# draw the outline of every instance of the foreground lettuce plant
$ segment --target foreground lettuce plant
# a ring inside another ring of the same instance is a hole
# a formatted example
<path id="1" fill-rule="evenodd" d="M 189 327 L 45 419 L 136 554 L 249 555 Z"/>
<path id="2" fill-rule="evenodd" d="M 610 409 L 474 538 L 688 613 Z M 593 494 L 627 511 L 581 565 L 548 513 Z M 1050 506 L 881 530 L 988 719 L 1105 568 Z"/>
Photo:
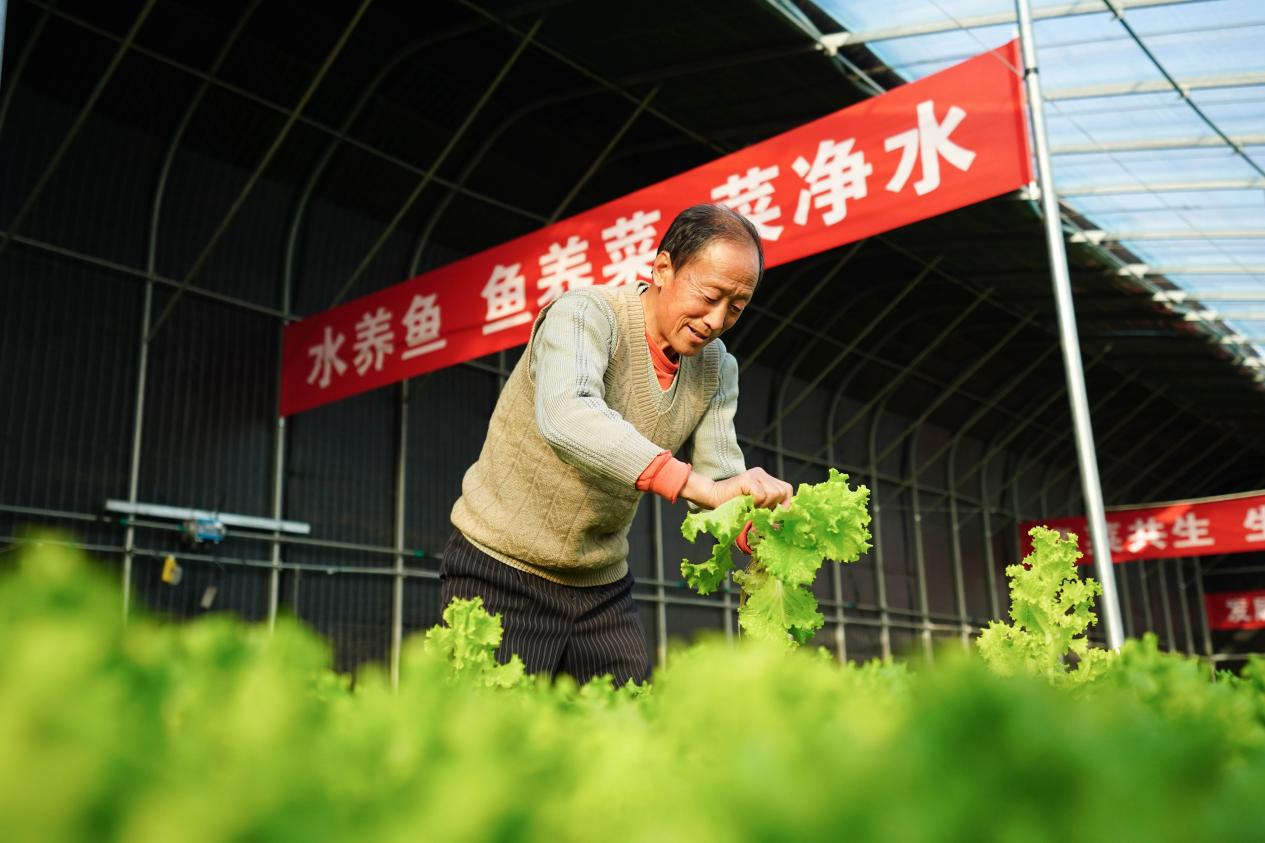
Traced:
<path id="1" fill-rule="evenodd" d="M 827 481 L 814 485 L 802 484 L 787 507 L 772 510 L 754 507 L 749 496 L 738 497 L 713 510 L 692 513 L 683 520 L 682 535 L 692 543 L 702 531 L 717 539 L 709 560 L 695 564 L 684 560 L 680 570 L 688 585 L 703 595 L 716 591 L 733 567 L 732 545 L 748 520 L 753 521 L 752 559 L 746 570 L 733 573 L 741 589 L 739 624 L 747 636 L 792 647 L 807 641 L 825 623 L 810 588 L 824 560 L 852 563 L 870 549 L 868 490 L 864 485 L 852 490 L 847 484 L 848 476 L 831 468 Z"/>
<path id="2" fill-rule="evenodd" d="M 489 687 L 512 688 L 529 681 L 522 661 L 516 653 L 504 664 L 498 664 L 494 654 L 501 642 L 503 631 L 500 615 L 491 615 L 486 611 L 481 596 L 470 599 L 453 598 L 443 612 L 443 624 L 429 629 L 425 636 L 425 652 L 444 660 L 455 675 Z"/>
<path id="3" fill-rule="evenodd" d="M 1098 620 L 1091 607 L 1102 588 L 1096 580 L 1079 578 L 1075 562 L 1081 557 L 1075 536 L 1063 540 L 1055 530 L 1035 526 L 1029 533 L 1033 541 L 1033 552 L 1020 563 L 1004 569 L 1010 580 L 1011 625 L 993 620 L 976 641 L 977 648 L 991 669 L 1004 676 L 1017 675 L 1039 676 L 1057 684 L 1080 684 L 1099 677 L 1115 656 L 1111 651 L 1091 647 L 1085 631 Z M 1075 667 L 1067 663 L 1069 656 L 1075 659 Z"/>

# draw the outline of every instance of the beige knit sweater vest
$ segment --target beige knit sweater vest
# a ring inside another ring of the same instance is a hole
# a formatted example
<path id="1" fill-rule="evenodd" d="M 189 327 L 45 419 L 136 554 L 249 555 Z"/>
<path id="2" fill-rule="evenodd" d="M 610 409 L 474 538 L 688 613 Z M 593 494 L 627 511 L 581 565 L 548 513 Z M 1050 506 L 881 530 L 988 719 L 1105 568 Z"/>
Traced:
<path id="1" fill-rule="evenodd" d="M 565 585 L 594 586 L 616 582 L 627 573 L 628 533 L 642 493 L 624 483 L 581 469 L 561 459 L 540 433 L 535 418 L 535 391 L 531 375 L 531 340 L 499 396 L 480 457 L 463 477 L 462 494 L 452 509 L 452 523 L 479 549 L 508 565 Z M 581 294 L 602 296 L 615 314 L 616 344 L 604 376 L 605 402 L 654 444 L 674 454 L 689 440 L 717 390 L 722 350 L 718 343 L 708 344 L 700 355 L 682 358 L 674 388 L 666 393 L 658 386 L 645 336 L 644 314 L 637 287 L 593 287 Z M 548 311 L 547 307 L 538 317 L 531 338 Z"/>

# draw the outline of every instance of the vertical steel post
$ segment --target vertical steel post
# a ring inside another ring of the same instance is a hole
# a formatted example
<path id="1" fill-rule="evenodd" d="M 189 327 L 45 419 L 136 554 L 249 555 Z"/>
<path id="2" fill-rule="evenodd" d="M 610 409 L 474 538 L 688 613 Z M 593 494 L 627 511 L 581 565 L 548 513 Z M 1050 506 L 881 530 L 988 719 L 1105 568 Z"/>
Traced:
<path id="1" fill-rule="evenodd" d="M 1196 569 L 1195 574 L 1196 593 L 1199 609 L 1203 642 L 1203 648 L 1205 657 L 1212 659 L 1213 649 L 1204 596 L 1203 575 L 1203 566 L 1202 559 L 1196 557 L 1195 562 Z"/>
<path id="2" fill-rule="evenodd" d="M 1165 634 L 1170 652 L 1175 652 L 1177 648 L 1167 578 L 1167 560 L 1161 559 L 1156 561 L 1159 574 L 1161 605 L 1164 615 Z"/>
<path id="3" fill-rule="evenodd" d="M 149 349 L 149 326 L 152 315 L 154 284 L 151 264 L 151 277 L 147 280 L 143 299 L 138 352 L 137 377 L 134 407 L 134 422 L 132 436 L 129 470 L 128 501 L 134 505 L 137 501 L 143 430 L 143 424 Z M 135 528 L 129 515 L 124 544 L 124 552 L 122 578 L 122 611 L 125 624 L 130 612 L 130 601 L 133 571 Z"/>
<path id="4" fill-rule="evenodd" d="M 835 626 L 834 633 L 837 659 L 842 664 L 847 662 L 846 621 L 843 605 L 842 564 L 836 562 L 831 565 L 832 595 L 835 602 L 835 613 L 834 618 Z M 838 389 L 833 399 L 828 417 L 828 424 L 827 431 L 833 424 L 834 414 L 837 402 L 842 394 L 842 389 Z M 833 466 L 835 459 L 834 443 L 832 441 L 827 450 L 827 463 Z"/>
<path id="5" fill-rule="evenodd" d="M 1186 652 L 1193 656 L 1195 652 L 1195 647 L 1192 623 L 1191 622 L 1189 600 L 1184 573 L 1184 565 L 1185 559 L 1177 559 L 1174 563 L 1177 573 L 1178 590 L 1182 613 L 1183 630 L 1186 642 Z"/>
<path id="6" fill-rule="evenodd" d="M 932 661 L 934 657 L 923 543 L 920 491 L 916 470 L 911 470 L 909 491 L 911 497 L 912 523 L 916 580 L 921 621 L 920 633 L 924 654 L 928 661 Z M 908 440 L 909 457 L 908 462 L 912 469 L 917 463 L 916 454 L 920 428 L 911 435 Z"/>
<path id="7" fill-rule="evenodd" d="M 1122 627 L 1094 443 L 1078 337 L 1058 201 L 1052 176 L 1052 168 L 1045 123 L 1029 0 L 1016 0 L 1025 77 L 1052 277 L 1055 294 L 1079 460 L 1096 570 L 1102 589 L 1101 602 L 1106 618 L 1108 646 L 1117 650 L 1123 642 Z"/>
<path id="8" fill-rule="evenodd" d="M 394 560 L 390 662 L 392 688 L 398 688 L 400 661 L 403 631 L 404 575 L 404 554 L 407 505 L 407 457 L 409 426 L 409 405 L 410 397 L 409 380 L 401 382 L 399 394 L 398 435 L 395 496 L 394 540 L 395 553 Z"/>
<path id="9" fill-rule="evenodd" d="M 1121 597 L 1124 632 L 1127 638 L 1135 638 L 1136 634 L 1128 572 L 1128 568 L 1121 568 L 1120 573 L 1119 592 Z"/>
<path id="10" fill-rule="evenodd" d="M 956 490 L 953 480 L 958 445 L 961 439 L 955 438 L 949 451 L 946 475 L 949 487 L 950 523 L 951 537 L 950 548 L 953 567 L 956 604 L 960 628 L 960 636 L 963 646 L 969 649 L 970 633 L 970 625 L 967 611 L 961 543 L 961 534 Z M 980 507 L 982 513 L 988 504 L 982 501 Z"/>
<path id="11" fill-rule="evenodd" d="M 991 514 L 993 510 L 993 503 L 988 487 L 988 466 L 986 461 L 980 475 L 980 495 L 985 569 L 989 593 L 989 603 L 992 619 L 1001 619 L 999 600 L 997 590 L 996 565 L 994 546 L 994 538 L 991 526 Z"/>
<path id="12" fill-rule="evenodd" d="M 657 664 L 660 669 L 667 666 L 667 633 L 665 577 L 666 569 L 664 554 L 663 535 L 662 499 L 657 495 L 653 495 L 651 508 L 653 531 L 652 542 L 656 581 L 656 632 Z"/>
<path id="13" fill-rule="evenodd" d="M 1147 581 L 1148 577 L 1145 560 L 1139 560 L 1136 564 L 1137 568 L 1143 605 L 1143 612 L 1146 631 L 1155 632 L 1153 609 L 1149 586 Z"/>
<path id="14" fill-rule="evenodd" d="M 407 479 L 407 452 L 409 425 L 409 403 L 410 397 L 409 382 L 406 378 L 400 385 L 399 396 L 398 434 L 399 438 L 397 452 L 394 525 L 394 545 L 395 549 L 394 564 L 390 653 L 390 676 L 392 688 L 398 690 L 403 630 L 404 585 L 404 549 L 405 543 Z"/>
<path id="15" fill-rule="evenodd" d="M 287 424 L 285 416 L 277 415 L 274 433 L 273 494 L 272 499 L 272 518 L 277 521 L 282 520 L 284 507 L 284 472 Z M 280 532 L 276 531 L 271 544 L 267 614 L 267 624 L 270 633 L 274 631 L 280 602 L 281 568 L 281 551 Z M 279 332 L 278 343 L 278 389 L 280 388 L 282 361 L 281 347 L 283 342 L 285 324 L 283 319 Z M 283 308 L 288 312 L 289 289 L 286 283 L 283 297 L 287 300 Z"/>
<path id="16" fill-rule="evenodd" d="M 870 471 L 872 484 L 870 500 L 871 504 L 871 529 L 873 540 L 873 550 L 875 565 L 875 579 L 878 605 L 880 610 L 880 649 L 882 658 L 886 660 L 891 658 L 891 625 L 887 597 L 886 581 L 883 560 L 883 544 L 881 536 L 882 510 L 880 498 L 880 482 L 876 443 L 877 431 L 882 415 L 882 407 L 875 407 L 869 433 Z"/>

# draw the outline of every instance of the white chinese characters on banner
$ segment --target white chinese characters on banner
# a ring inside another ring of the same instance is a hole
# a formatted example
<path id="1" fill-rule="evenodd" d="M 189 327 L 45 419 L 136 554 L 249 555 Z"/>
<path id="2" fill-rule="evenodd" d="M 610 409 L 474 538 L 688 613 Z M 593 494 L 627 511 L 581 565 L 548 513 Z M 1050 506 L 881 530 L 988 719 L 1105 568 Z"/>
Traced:
<path id="1" fill-rule="evenodd" d="M 659 210 L 647 211 L 638 210 L 630 217 L 618 217 L 613 225 L 602 230 L 601 235 L 610 261 L 601 271 L 609 286 L 634 285 L 640 280 L 651 280 L 651 267 L 655 254 L 656 223 L 662 218 Z"/>
<path id="2" fill-rule="evenodd" d="M 752 167 L 745 173 L 729 174 L 725 183 L 712 189 L 711 198 L 747 217 L 756 227 L 761 237 L 766 240 L 775 241 L 781 236 L 784 226 L 771 224 L 781 217 L 780 207 L 773 204 L 774 187 L 772 181 L 779 176 L 779 167 L 775 165 L 766 168 Z"/>
<path id="3" fill-rule="evenodd" d="M 340 376 L 345 372 L 347 365 L 338 355 L 339 350 L 345 341 L 345 334 L 339 333 L 335 338 L 332 326 L 325 326 L 322 342 L 309 348 L 308 353 L 313 359 L 313 367 L 307 379 L 307 383 L 311 384 L 317 381 L 319 388 L 324 389 L 330 385 L 334 371 Z"/>
<path id="4" fill-rule="evenodd" d="M 392 313 L 385 308 L 379 307 L 376 312 L 366 312 L 355 326 L 357 340 L 353 347 L 356 353 L 352 363 L 362 377 L 370 367 L 376 370 L 382 369 L 385 356 L 394 352 L 394 335 L 391 325 Z"/>
<path id="5" fill-rule="evenodd" d="M 821 220 L 827 225 L 834 225 L 847 217 L 847 199 L 863 200 L 867 194 L 867 178 L 873 171 L 872 165 L 866 162 L 862 151 L 853 151 L 855 139 L 851 138 L 837 142 L 829 139 L 821 141 L 811 165 L 802 155 L 793 162 L 792 168 L 808 185 L 801 190 L 793 221 L 799 225 L 807 225 L 810 203 L 819 210 L 824 209 Z"/>
<path id="6" fill-rule="evenodd" d="M 565 243 L 552 243 L 545 254 L 539 257 L 541 273 L 536 286 L 542 293 L 537 299 L 537 305 L 542 308 L 555 300 L 566 290 L 592 286 L 593 282 L 591 264 L 586 257 L 588 241 L 572 234 Z"/>
<path id="7" fill-rule="evenodd" d="M 1227 610 L 1226 621 L 1229 623 L 1252 623 L 1252 617 L 1249 611 L 1249 599 L 1246 597 L 1235 597 L 1233 598 L 1227 598 L 1226 603 Z"/>
<path id="8" fill-rule="evenodd" d="M 1265 622 L 1265 597 L 1253 597 L 1253 620 L 1256 622 Z"/>
<path id="9" fill-rule="evenodd" d="M 530 322 L 533 316 L 526 308 L 526 279 L 521 273 L 521 263 L 515 263 L 507 266 L 496 265 L 481 293 L 487 304 L 487 309 L 482 332 L 486 335 L 512 328 Z"/>
<path id="10" fill-rule="evenodd" d="M 1129 552 L 1136 553 L 1151 545 L 1162 550 L 1167 547 L 1167 537 L 1165 525 L 1155 517 L 1143 518 L 1136 519 L 1130 527 L 1127 545 Z"/>
<path id="11" fill-rule="evenodd" d="M 1265 542 L 1265 505 L 1248 508 L 1242 525 L 1247 532 L 1245 538 L 1246 542 Z"/>
<path id="12" fill-rule="evenodd" d="M 1176 518 L 1171 528 L 1172 534 L 1177 537 L 1172 544 L 1174 548 L 1209 547 L 1215 545 L 1215 539 L 1211 536 L 1210 519 L 1204 518 L 1198 518 L 1194 512 L 1186 512 Z"/>
<path id="13" fill-rule="evenodd" d="M 425 296 L 415 294 L 408 310 L 402 319 L 406 329 L 405 343 L 407 348 L 401 355 L 401 359 L 410 359 L 442 349 L 447 346 L 447 340 L 441 337 L 441 308 L 436 304 L 437 294 L 433 293 Z"/>
<path id="14" fill-rule="evenodd" d="M 962 148 L 950 140 L 950 135 L 968 114 L 956 105 L 950 107 L 943 122 L 936 121 L 934 100 L 927 100 L 917 104 L 917 127 L 886 138 L 885 149 L 889 152 L 901 148 L 901 158 L 896 171 L 886 186 L 887 191 L 898 192 L 904 188 L 913 171 L 915 160 L 921 164 L 921 177 L 914 184 L 915 194 L 922 196 L 939 187 L 941 182 L 939 158 L 943 158 L 963 173 L 969 169 L 975 158 L 975 152 Z"/>

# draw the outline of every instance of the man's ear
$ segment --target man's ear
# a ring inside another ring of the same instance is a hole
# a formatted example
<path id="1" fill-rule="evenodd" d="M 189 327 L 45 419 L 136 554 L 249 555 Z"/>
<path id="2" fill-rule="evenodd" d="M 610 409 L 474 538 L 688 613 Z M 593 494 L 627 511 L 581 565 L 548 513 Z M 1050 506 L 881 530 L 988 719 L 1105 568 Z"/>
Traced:
<path id="1" fill-rule="evenodd" d="M 673 275 L 673 269 L 670 254 L 664 250 L 657 253 L 652 265 L 652 281 L 656 287 L 661 288 L 666 284 L 671 282 Z"/>

